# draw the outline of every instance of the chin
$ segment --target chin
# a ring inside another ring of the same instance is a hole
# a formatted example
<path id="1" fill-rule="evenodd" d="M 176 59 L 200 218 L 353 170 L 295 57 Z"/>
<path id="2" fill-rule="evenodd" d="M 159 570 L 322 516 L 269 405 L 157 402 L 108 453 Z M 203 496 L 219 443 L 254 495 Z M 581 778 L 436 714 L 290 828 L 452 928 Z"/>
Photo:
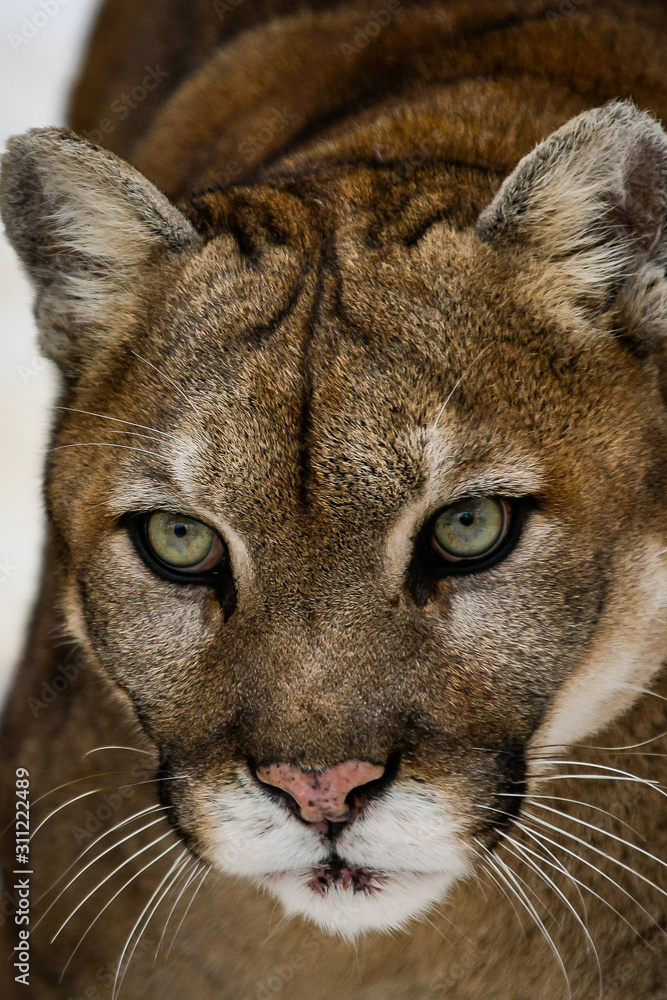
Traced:
<path id="1" fill-rule="evenodd" d="M 259 882 L 262 887 L 279 899 L 287 915 L 308 918 L 326 932 L 353 941 L 362 934 L 373 931 L 387 932 L 403 928 L 412 920 L 420 916 L 444 898 L 456 878 L 453 874 L 440 873 L 390 872 L 379 872 L 364 868 L 323 867 L 264 876 Z"/>

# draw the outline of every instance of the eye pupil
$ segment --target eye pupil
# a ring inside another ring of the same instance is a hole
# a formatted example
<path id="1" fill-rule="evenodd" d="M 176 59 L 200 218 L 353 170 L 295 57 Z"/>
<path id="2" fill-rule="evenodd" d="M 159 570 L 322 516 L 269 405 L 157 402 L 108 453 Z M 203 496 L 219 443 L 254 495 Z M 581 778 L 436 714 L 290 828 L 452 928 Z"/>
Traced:
<path id="1" fill-rule="evenodd" d="M 187 532 L 187 527 L 183 524 L 176 524 L 174 528 L 174 532 L 177 537 L 181 538 L 185 536 Z"/>
<path id="2" fill-rule="evenodd" d="M 459 516 L 459 520 L 462 526 L 469 527 L 473 525 L 475 519 L 473 514 L 470 512 L 464 512 Z"/>

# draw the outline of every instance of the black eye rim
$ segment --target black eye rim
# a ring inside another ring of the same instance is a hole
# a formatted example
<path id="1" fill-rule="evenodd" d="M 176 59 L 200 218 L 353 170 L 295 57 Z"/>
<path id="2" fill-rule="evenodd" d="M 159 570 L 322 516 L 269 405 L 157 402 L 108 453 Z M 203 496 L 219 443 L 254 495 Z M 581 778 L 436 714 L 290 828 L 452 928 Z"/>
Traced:
<path id="1" fill-rule="evenodd" d="M 148 536 L 148 523 L 151 517 L 158 513 L 165 513 L 198 521 L 200 520 L 178 512 L 159 509 L 127 515 L 122 522 L 142 560 L 157 575 L 171 582 L 214 587 L 223 582 L 227 582 L 231 572 L 227 545 L 217 531 L 205 522 L 200 522 L 214 532 L 222 545 L 222 553 L 217 563 L 212 567 L 203 572 L 193 572 L 185 568 L 180 570 L 161 560 L 153 548 Z"/>
<path id="2" fill-rule="evenodd" d="M 520 538 L 529 513 L 537 504 L 532 496 L 512 497 L 498 494 L 488 498 L 498 500 L 509 506 L 510 518 L 505 537 L 484 555 L 451 561 L 440 555 L 431 543 L 435 523 L 438 518 L 451 504 L 444 505 L 432 514 L 423 525 L 415 540 L 413 555 L 408 568 L 406 583 L 417 604 L 425 604 L 433 593 L 437 582 L 444 577 L 470 575 L 488 571 L 506 558 L 516 546 Z"/>

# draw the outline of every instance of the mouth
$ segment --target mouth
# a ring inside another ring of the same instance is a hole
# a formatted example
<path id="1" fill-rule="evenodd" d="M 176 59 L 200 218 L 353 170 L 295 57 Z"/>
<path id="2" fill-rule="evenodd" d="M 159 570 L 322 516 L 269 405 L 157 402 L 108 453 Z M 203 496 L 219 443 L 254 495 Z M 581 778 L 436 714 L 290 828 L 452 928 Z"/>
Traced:
<path id="1" fill-rule="evenodd" d="M 319 865 L 300 871 L 285 872 L 264 877 L 261 881 L 264 887 L 280 900 L 287 915 L 310 919 L 324 931 L 354 941 L 359 935 L 372 931 L 399 930 L 428 910 L 434 903 L 443 898 L 453 880 L 451 875 L 440 873 L 431 874 L 405 871 L 392 872 L 345 864 L 336 861 Z"/>
<path id="2" fill-rule="evenodd" d="M 331 890 L 343 889 L 355 893 L 375 894 L 381 892 L 388 881 L 388 876 L 378 871 L 360 867 L 350 867 L 339 861 L 312 868 L 306 884 L 310 890 L 320 895 L 325 895 Z"/>

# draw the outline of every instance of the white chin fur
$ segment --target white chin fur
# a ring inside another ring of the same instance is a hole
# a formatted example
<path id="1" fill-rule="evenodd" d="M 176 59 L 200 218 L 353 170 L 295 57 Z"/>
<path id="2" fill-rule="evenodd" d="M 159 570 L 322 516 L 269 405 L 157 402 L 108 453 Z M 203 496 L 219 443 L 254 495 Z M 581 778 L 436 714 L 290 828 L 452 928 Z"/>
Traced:
<path id="1" fill-rule="evenodd" d="M 299 916 L 313 921 L 327 932 L 351 940 L 368 931 L 388 931 L 402 928 L 412 919 L 421 915 L 444 896 L 455 879 L 452 875 L 440 873 L 422 874 L 399 872 L 389 874 L 381 890 L 373 893 L 357 892 L 339 887 L 332 887 L 323 894 L 314 891 L 308 884 L 310 872 L 288 872 L 262 879 L 259 884 L 278 898 L 288 916 Z"/>

